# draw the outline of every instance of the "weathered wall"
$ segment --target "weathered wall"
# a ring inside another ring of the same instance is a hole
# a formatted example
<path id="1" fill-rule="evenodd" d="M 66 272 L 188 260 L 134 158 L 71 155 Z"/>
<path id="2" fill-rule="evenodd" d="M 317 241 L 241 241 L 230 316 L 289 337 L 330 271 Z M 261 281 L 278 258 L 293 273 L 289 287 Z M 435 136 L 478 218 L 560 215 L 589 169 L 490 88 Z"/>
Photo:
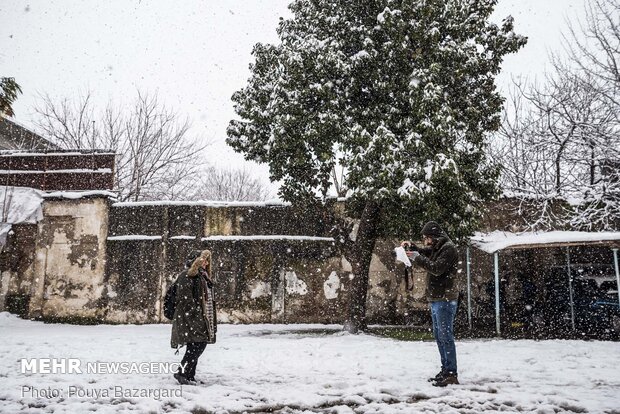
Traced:
<path id="1" fill-rule="evenodd" d="M 44 219 L 38 223 L 36 244 L 34 254 L 34 268 L 28 316 L 46 319 L 57 319 L 72 318 L 100 320 L 104 313 L 101 300 L 104 287 L 106 256 L 106 242 L 108 226 L 108 212 L 109 204 L 106 198 L 93 198 L 74 200 L 46 200 L 43 205 Z"/>
<path id="2" fill-rule="evenodd" d="M 239 323 L 261 322 L 286 323 L 320 322 L 327 323 L 342 323 L 346 315 L 351 271 L 351 265 L 334 251 L 332 242 L 325 238 L 332 225 L 331 214 L 318 210 L 311 214 L 286 206 L 268 206 L 222 207 L 187 205 L 142 205 L 120 204 L 112 207 L 108 245 L 109 262 L 107 288 L 115 294 L 108 302 L 106 320 L 117 322 L 162 322 L 161 299 L 169 284 L 183 268 L 186 256 L 191 249 L 210 248 L 214 256 L 213 272 L 217 280 L 218 314 L 221 321 Z M 381 240 L 377 244 L 371 264 L 368 299 L 368 318 L 371 323 L 394 323 L 419 322 L 426 309 L 424 298 L 425 280 L 422 272 L 417 271 L 413 291 L 406 291 L 402 276 L 403 268 L 396 265 L 391 253 L 398 240 Z M 311 236 L 304 239 L 295 236 Z"/>
<path id="3" fill-rule="evenodd" d="M 333 204 L 311 213 L 282 205 L 236 205 L 151 203 L 111 205 L 107 199 L 94 197 L 74 200 L 58 199 L 44 201 L 44 220 L 37 225 L 15 227 L 8 249 L 3 254 L 0 294 L 0 309 L 7 309 L 7 297 L 15 310 L 27 303 L 24 313 L 31 317 L 55 320 L 100 321 L 115 323 L 142 323 L 165 322 L 162 313 L 162 299 L 168 286 L 183 268 L 187 254 L 194 249 L 210 248 L 213 252 L 220 321 L 240 323 L 258 322 L 291 323 L 311 322 L 342 323 L 346 315 L 352 265 L 336 253 L 328 234 L 333 224 L 331 211 L 340 207 Z M 399 240 L 379 240 L 376 246 L 370 269 L 367 316 L 370 323 L 423 323 L 428 317 L 424 300 L 425 280 L 423 272 L 416 270 L 413 289 L 407 292 L 403 278 L 404 267 L 394 261 L 392 250 Z"/>
<path id="4" fill-rule="evenodd" d="M 9 234 L 7 246 L 0 254 L 0 310 L 5 310 L 25 317 L 28 313 L 28 306 L 30 301 L 32 284 L 34 279 L 34 263 L 37 228 L 37 224 L 14 224 Z"/>
<path id="5" fill-rule="evenodd" d="M 176 203 L 111 204 L 106 198 L 46 199 L 43 206 L 44 218 L 38 225 L 15 225 L 7 246 L 0 256 L 0 309 L 48 320 L 72 320 L 77 322 L 142 323 L 166 322 L 162 314 L 162 298 L 167 288 L 184 266 L 186 256 L 193 249 L 210 248 L 213 252 L 220 321 L 238 323 L 262 322 L 285 323 L 319 322 L 342 323 L 346 315 L 351 266 L 345 259 L 337 254 L 328 235 L 333 224 L 330 212 L 341 206 L 331 205 L 311 213 L 282 205 L 240 205 Z M 413 290 L 407 292 L 403 278 L 403 266 L 394 261 L 392 250 L 399 240 L 379 240 L 375 248 L 370 269 L 367 316 L 370 323 L 424 323 L 428 321 L 427 305 L 424 299 L 425 279 L 423 272 L 415 270 Z M 517 286 L 517 277 L 526 274 L 542 287 L 545 269 L 551 263 L 563 263 L 562 251 L 537 249 L 517 252 L 507 251 L 500 254 L 500 267 L 506 286 Z M 488 324 L 493 329 L 493 318 L 488 287 L 493 277 L 492 256 L 472 248 L 472 311 L 475 326 Z M 511 206 L 500 207 L 487 218 L 487 228 L 509 228 Z M 466 292 L 465 255 L 462 251 L 458 282 L 462 291 Z M 508 292 L 509 302 L 519 302 L 518 287 Z M 591 261 L 598 259 L 587 257 L 588 252 L 573 249 L 575 255 Z M 467 323 L 464 305 L 458 317 L 461 324 Z"/>
<path id="6" fill-rule="evenodd" d="M 318 210 L 312 214 L 300 212 L 289 206 L 277 205 L 218 206 L 210 205 L 144 205 L 118 204 L 111 209 L 110 234 L 107 247 L 109 260 L 106 282 L 106 320 L 113 322 L 162 322 L 161 301 L 166 289 L 182 269 L 190 250 L 208 248 L 212 250 L 214 259 L 213 270 L 217 280 L 218 316 L 222 322 L 273 322 L 282 323 L 305 322 L 341 322 L 346 304 L 346 295 L 341 293 L 349 283 L 347 266 L 335 254 L 332 241 L 324 236 L 331 226 L 330 215 Z"/>

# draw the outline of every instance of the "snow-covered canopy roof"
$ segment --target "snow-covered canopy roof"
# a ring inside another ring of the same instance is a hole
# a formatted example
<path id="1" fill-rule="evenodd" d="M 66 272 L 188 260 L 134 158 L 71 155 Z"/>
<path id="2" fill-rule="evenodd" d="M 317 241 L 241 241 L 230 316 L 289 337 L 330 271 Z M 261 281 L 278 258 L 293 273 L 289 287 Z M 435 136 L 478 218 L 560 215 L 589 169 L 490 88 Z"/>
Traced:
<path id="1" fill-rule="evenodd" d="M 7 236 L 11 230 L 12 224 L 25 223 L 36 223 L 43 218 L 41 206 L 42 200 L 42 192 L 33 188 L 0 186 L 0 252 L 6 243 Z"/>
<path id="2" fill-rule="evenodd" d="M 14 187 L 0 186 L 0 222 L 9 224 L 26 223 L 36 223 L 43 218 L 41 207 L 43 192 L 36 189 L 24 187 Z"/>
<path id="3" fill-rule="evenodd" d="M 620 232 L 590 232 L 568 231 L 534 232 L 514 233 L 498 231 L 488 233 L 477 233 L 470 238 L 473 246 L 488 253 L 493 253 L 500 250 L 507 249 L 517 249 L 541 247 L 559 247 L 573 245 L 596 244 L 615 245 L 620 247 Z"/>

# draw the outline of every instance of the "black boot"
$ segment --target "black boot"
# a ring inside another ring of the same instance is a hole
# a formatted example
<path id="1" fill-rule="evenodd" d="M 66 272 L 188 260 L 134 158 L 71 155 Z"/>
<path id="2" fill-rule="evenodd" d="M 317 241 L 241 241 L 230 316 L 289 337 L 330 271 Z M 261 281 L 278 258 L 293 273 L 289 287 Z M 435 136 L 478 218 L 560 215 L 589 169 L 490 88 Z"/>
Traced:
<path id="1" fill-rule="evenodd" d="M 179 369 L 173 376 L 181 385 L 195 385 L 196 383 L 190 379 L 185 376 L 182 372 L 180 368 Z"/>
<path id="2" fill-rule="evenodd" d="M 442 368 L 439 373 L 434 376 L 435 377 L 428 378 L 428 382 L 433 382 L 438 381 L 442 379 L 446 373 L 443 368 Z"/>
<path id="3" fill-rule="evenodd" d="M 446 372 L 442 378 L 432 383 L 434 384 L 431 385 L 438 387 L 445 387 L 448 385 L 454 385 L 459 384 L 458 377 L 457 373 L 448 371 L 449 372 Z"/>

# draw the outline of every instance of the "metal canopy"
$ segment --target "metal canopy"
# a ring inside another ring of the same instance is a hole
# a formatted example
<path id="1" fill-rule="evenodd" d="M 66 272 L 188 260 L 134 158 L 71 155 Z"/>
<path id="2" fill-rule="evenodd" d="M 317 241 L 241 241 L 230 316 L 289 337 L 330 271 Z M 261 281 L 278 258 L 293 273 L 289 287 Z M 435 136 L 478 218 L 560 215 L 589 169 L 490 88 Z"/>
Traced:
<path id="1" fill-rule="evenodd" d="M 493 263 L 495 290 L 495 326 L 497 336 L 501 336 L 500 315 L 500 291 L 499 287 L 500 279 L 499 253 L 503 250 L 516 250 L 540 248 L 566 248 L 566 264 L 568 272 L 568 281 L 571 316 L 571 326 L 575 331 L 575 323 L 573 289 L 571 276 L 570 247 L 576 246 L 599 247 L 610 247 L 614 257 L 614 267 L 618 290 L 620 292 L 620 269 L 618 262 L 618 252 L 620 248 L 620 232 L 587 233 L 583 232 L 550 232 L 548 233 L 524 233 L 520 235 L 508 235 L 502 239 L 498 234 L 490 234 L 489 240 L 484 240 L 485 235 L 472 237 L 472 246 L 493 256 Z M 467 273 L 468 317 L 470 329 L 472 329 L 471 314 L 471 285 L 470 262 L 470 247 L 467 246 Z M 566 236 L 567 241 L 555 240 L 562 236 Z M 595 235 L 601 235 L 600 239 Z M 620 304 L 620 293 L 618 299 Z"/>

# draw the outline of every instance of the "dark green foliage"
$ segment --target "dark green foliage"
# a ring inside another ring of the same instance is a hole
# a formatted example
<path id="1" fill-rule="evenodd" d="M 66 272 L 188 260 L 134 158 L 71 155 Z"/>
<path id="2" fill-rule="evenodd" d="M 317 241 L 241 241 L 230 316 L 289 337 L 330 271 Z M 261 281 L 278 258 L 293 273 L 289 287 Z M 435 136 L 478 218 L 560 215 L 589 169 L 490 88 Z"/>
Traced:
<path id="1" fill-rule="evenodd" d="M 281 21 L 278 31 L 281 43 L 277 45 L 256 44 L 253 53 L 256 59 L 247 86 L 232 96 L 239 119 L 231 121 L 228 131 L 228 143 L 248 159 L 269 164 L 271 179 L 282 181 L 280 195 L 287 200 L 303 203 L 325 197 L 331 185 L 331 172 L 336 165 L 346 169 L 346 185 L 350 193 L 350 207 L 362 207 L 372 199 L 381 206 L 381 233 L 393 235 L 417 234 L 424 220 L 434 219 L 446 226 L 450 235 L 458 239 L 470 234 L 480 215 L 480 204 L 497 194 L 497 167 L 489 164 L 485 154 L 487 134 L 499 128 L 502 100 L 493 82 L 504 56 L 521 48 L 527 40 L 513 33 L 512 19 L 506 19 L 500 27 L 487 21 L 497 0 L 445 0 L 393 1 L 298 0 L 291 3 L 294 18 Z"/>
<path id="2" fill-rule="evenodd" d="M 5 115 L 10 117 L 14 116 L 12 106 L 17 97 L 18 94 L 22 93 L 20 86 L 15 82 L 14 78 L 8 77 L 2 77 L 0 80 L 0 116 Z"/>

